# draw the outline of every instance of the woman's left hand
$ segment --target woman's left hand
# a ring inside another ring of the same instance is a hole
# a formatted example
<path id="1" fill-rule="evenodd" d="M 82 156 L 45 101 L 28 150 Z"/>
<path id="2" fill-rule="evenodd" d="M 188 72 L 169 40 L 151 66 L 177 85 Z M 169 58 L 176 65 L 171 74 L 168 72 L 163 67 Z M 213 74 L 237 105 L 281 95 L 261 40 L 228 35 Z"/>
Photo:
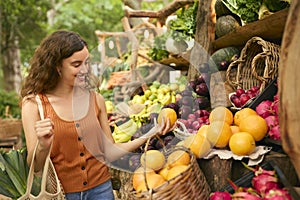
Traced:
<path id="1" fill-rule="evenodd" d="M 176 122 L 171 128 L 170 120 L 169 119 L 165 120 L 163 119 L 161 123 L 162 124 L 158 124 L 155 118 L 154 123 L 154 127 L 147 132 L 147 133 L 142 136 L 142 137 L 151 138 L 157 135 L 164 135 L 169 132 L 173 130 L 176 126 Z"/>

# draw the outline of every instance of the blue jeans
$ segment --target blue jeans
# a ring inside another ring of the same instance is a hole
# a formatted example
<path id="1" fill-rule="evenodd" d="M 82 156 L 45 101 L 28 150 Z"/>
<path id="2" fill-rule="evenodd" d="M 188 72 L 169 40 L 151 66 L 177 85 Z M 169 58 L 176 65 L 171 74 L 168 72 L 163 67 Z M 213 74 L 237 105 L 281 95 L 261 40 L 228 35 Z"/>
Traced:
<path id="1" fill-rule="evenodd" d="M 68 193 L 65 195 L 67 200 L 114 200 L 114 196 L 112 186 L 111 180 L 109 180 L 91 189 L 81 192 Z"/>

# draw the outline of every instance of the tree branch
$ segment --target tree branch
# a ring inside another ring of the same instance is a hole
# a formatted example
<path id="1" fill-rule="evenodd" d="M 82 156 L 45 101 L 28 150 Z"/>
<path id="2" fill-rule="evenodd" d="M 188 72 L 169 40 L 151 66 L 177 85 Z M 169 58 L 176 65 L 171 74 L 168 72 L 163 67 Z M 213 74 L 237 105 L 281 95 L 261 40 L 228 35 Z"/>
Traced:
<path id="1" fill-rule="evenodd" d="M 162 21 L 177 10 L 182 7 L 186 5 L 192 4 L 196 1 L 192 0 L 176 0 L 174 1 L 162 9 L 158 11 L 150 11 L 134 10 L 130 8 L 127 6 L 125 6 L 125 16 L 129 17 L 127 18 L 134 17 L 142 17 L 157 18 L 161 21 Z"/>

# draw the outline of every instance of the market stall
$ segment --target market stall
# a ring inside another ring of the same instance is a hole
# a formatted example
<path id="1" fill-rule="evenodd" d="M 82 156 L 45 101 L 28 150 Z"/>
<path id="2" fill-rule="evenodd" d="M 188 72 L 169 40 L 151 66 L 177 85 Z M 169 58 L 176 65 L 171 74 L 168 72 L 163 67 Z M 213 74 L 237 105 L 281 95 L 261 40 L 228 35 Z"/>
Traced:
<path id="1" fill-rule="evenodd" d="M 138 137 L 137 131 L 143 134 L 143 129 L 151 128 L 151 118 L 155 113 L 159 114 L 161 110 L 168 107 L 177 111 L 177 117 L 178 127 L 167 138 L 172 138 L 171 143 L 165 142 L 165 144 L 174 146 L 181 141 L 185 141 L 188 136 L 198 133 L 201 126 L 212 124 L 211 113 L 215 108 L 222 107 L 228 108 L 234 117 L 237 112 L 249 108 L 266 121 L 265 131 L 262 138 L 255 139 L 255 149 L 239 155 L 237 151 L 227 143 L 223 146 L 212 146 L 212 150 L 208 154 L 198 155 L 197 160 L 199 166 L 205 177 L 204 185 L 208 184 L 210 192 L 228 190 L 229 184 L 228 179 L 239 182 L 249 175 L 249 169 L 245 167 L 243 163 L 253 166 L 263 165 L 284 175 L 281 179 L 287 178 L 289 186 L 285 186 L 294 194 L 293 186 L 298 186 L 299 182 L 293 162 L 282 146 L 282 140 L 279 135 L 282 131 L 278 124 L 279 116 L 273 114 L 278 112 L 278 79 L 282 52 L 281 43 L 290 9 L 285 7 L 269 13 L 264 10 L 265 16 L 259 15 L 257 19 L 241 19 L 238 13 L 232 9 L 221 14 L 220 9 L 220 1 L 199 1 L 198 8 L 194 7 L 195 27 L 193 37 L 194 45 L 190 50 L 187 46 L 182 49 L 168 49 L 166 42 L 166 50 L 162 46 L 158 47 L 169 52 L 160 52 L 161 54 L 146 54 L 144 49 L 142 54 L 138 52 L 135 57 L 142 56 L 149 62 L 158 66 L 167 65 L 172 71 L 181 70 L 181 79 L 171 82 L 166 81 L 162 83 L 158 80 L 153 79 L 141 85 L 141 90 L 131 96 L 127 103 L 129 108 L 134 110 L 133 105 L 142 104 L 143 108 L 130 114 L 129 118 L 138 124 L 132 138 Z M 125 8 L 126 17 L 147 17 L 156 19 L 154 25 L 160 28 L 169 22 L 165 21 L 169 15 L 177 14 L 177 19 L 182 20 L 178 11 L 185 9 L 185 14 L 195 5 L 187 1 L 181 2 L 175 1 L 159 12 L 133 10 Z M 126 171 L 111 169 L 117 184 L 116 195 L 121 199 L 128 199 L 128 191 L 135 167 L 140 166 L 141 159 L 126 157 L 130 160 Z M 272 110 L 272 117 L 267 118 L 270 114 L 262 113 L 256 106 L 267 103 L 271 106 L 276 106 L 276 111 Z M 200 123 L 188 124 L 192 117 L 193 113 L 202 118 Z M 218 22 L 221 16 L 229 16 L 231 12 L 234 21 Z M 150 141 L 158 146 L 152 145 L 150 149 L 159 149 L 158 138 Z M 186 107 L 197 98 L 197 109 Z M 233 132 L 237 122 L 232 121 L 230 125 Z M 202 143 L 198 143 L 197 149 L 204 148 Z M 159 99 L 156 90 L 163 91 Z M 241 186 L 245 186 L 252 181 L 243 182 Z M 149 151 L 141 148 L 140 154 Z M 227 28 L 219 27 L 222 23 L 226 24 Z M 119 131 L 120 124 L 113 127 Z M 190 151 L 194 148 L 190 146 L 186 146 Z M 153 189 L 153 194 L 160 191 Z M 156 38 L 163 34 L 158 32 Z M 234 27 L 229 23 L 235 23 Z M 248 129 L 242 128 L 243 132 Z M 117 118 L 112 118 L 118 122 Z M 144 192 L 149 192 L 148 188 Z M 138 63 L 135 68 L 139 67 Z"/>
<path id="2" fill-rule="evenodd" d="M 299 24 L 298 20 L 300 5 L 299 1 L 282 1 L 278 4 L 274 1 L 266 0 L 246 5 L 242 2 L 227 0 L 176 0 L 159 11 L 134 10 L 124 6 L 125 15 L 122 21 L 124 32 L 103 32 L 96 29 L 95 34 L 99 40 L 101 60 L 96 67 L 96 71 L 101 78 L 102 83 L 99 91 L 104 97 L 113 138 L 116 143 L 128 142 L 142 136 L 166 118 L 176 127 L 166 135 L 149 138 L 147 143 L 110 164 L 115 199 L 217 199 L 221 197 L 229 199 L 270 199 L 283 196 L 288 199 L 300 199 L 298 192 L 300 169 L 298 147 L 299 114 L 297 105 L 298 99 L 298 88 L 297 65 L 299 61 Z M 21 194 L 24 187 L 18 187 L 19 191 L 14 191 L 17 186 L 24 186 L 26 178 L 26 152 L 22 149 L 1 152 L 1 164 L 10 165 L 11 174 L 2 169 L 2 177 L 17 176 L 16 184 L 9 181 L 11 191 Z M 133 26 L 130 22 L 132 17 L 145 19 L 142 23 Z M 17 174 L 18 164 L 23 166 L 24 173 Z M 12 161 L 18 156 L 18 163 Z"/>

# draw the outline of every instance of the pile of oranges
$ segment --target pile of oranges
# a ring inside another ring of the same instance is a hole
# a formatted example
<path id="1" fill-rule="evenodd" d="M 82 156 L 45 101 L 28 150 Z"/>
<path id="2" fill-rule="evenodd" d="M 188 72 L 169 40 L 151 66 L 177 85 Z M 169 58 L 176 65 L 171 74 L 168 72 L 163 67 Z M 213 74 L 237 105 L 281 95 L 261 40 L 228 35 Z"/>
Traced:
<path id="1" fill-rule="evenodd" d="M 224 148 L 229 147 L 234 154 L 243 156 L 251 154 L 254 150 L 256 146 L 256 142 L 261 140 L 267 135 L 268 127 L 266 121 L 255 112 L 255 110 L 248 108 L 244 108 L 238 111 L 234 115 L 228 108 L 220 106 L 213 109 L 210 114 L 209 118 L 210 124 L 206 127 L 204 131 L 199 129 L 198 133 L 201 132 L 201 134 L 207 138 L 210 143 L 212 147 L 219 148 Z"/>
<path id="2" fill-rule="evenodd" d="M 141 166 L 134 171 L 132 179 L 132 184 L 135 191 L 139 192 L 146 191 L 149 189 L 155 189 L 171 180 L 175 179 L 178 175 L 184 172 L 188 169 L 191 159 L 190 154 L 184 150 L 180 149 L 177 149 L 171 153 L 166 157 L 161 151 L 157 150 L 149 150 L 141 155 Z"/>

